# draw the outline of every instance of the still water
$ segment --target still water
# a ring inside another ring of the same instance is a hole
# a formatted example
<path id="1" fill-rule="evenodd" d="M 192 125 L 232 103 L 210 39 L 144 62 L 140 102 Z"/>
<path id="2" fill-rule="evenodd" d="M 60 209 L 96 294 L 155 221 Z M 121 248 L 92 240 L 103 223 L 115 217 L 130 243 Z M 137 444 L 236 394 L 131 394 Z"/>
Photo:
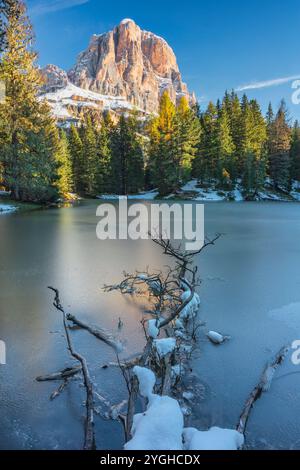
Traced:
<path id="1" fill-rule="evenodd" d="M 80 380 L 73 380 L 61 396 L 50 402 L 49 397 L 57 385 L 53 383 L 37 383 L 34 377 L 56 371 L 73 364 L 66 350 L 60 314 L 52 306 L 52 294 L 46 287 L 50 285 L 60 289 L 62 301 L 66 309 L 87 321 L 109 329 L 125 343 L 124 358 L 138 352 L 143 348 L 144 339 L 140 322 L 143 305 L 115 293 L 105 294 L 100 290 L 103 285 L 121 280 L 123 270 L 144 269 L 146 265 L 159 269 L 169 262 L 151 241 L 99 241 L 96 237 L 96 201 L 91 201 L 72 208 L 1 215 L 0 220 L 0 339 L 7 343 L 7 365 L 0 367 L 0 449 L 74 449 L 82 447 L 84 415 L 84 391 Z M 248 395 L 257 382 L 265 363 L 284 345 L 300 338 L 300 205 L 291 203 L 211 203 L 205 205 L 206 233 L 213 235 L 218 231 L 224 234 L 215 247 L 211 247 L 197 259 L 202 280 L 199 291 L 202 302 L 199 318 L 206 322 L 192 363 L 193 375 L 203 386 L 203 396 L 193 408 L 192 424 L 204 429 L 212 425 L 234 427 Z M 293 365 L 289 357 L 277 373 L 270 392 L 256 403 L 248 425 L 247 444 L 249 448 L 300 449 L 300 366 Z M 126 388 L 117 368 L 101 369 L 101 365 L 115 360 L 113 351 L 83 331 L 75 330 L 72 334 L 75 346 L 86 356 L 91 366 L 91 373 L 101 395 L 116 403 L 126 397 Z M 96 437 L 98 448 L 122 448 L 123 436 L 120 424 L 96 417 Z M 232 337 L 224 346 L 216 347 L 207 342 L 204 334 L 210 328 Z M 125 326 L 118 331 L 119 317 Z"/>

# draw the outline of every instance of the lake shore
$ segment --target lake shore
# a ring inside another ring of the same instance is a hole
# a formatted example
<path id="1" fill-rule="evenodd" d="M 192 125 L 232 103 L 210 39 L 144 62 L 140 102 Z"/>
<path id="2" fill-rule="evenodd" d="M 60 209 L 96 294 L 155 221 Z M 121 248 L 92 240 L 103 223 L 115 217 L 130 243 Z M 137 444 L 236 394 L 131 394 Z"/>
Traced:
<path id="1" fill-rule="evenodd" d="M 290 193 L 274 190 L 271 184 L 266 184 L 265 189 L 257 192 L 254 196 L 250 197 L 244 193 L 240 184 L 237 184 L 234 189 L 228 190 L 219 189 L 212 185 L 201 186 L 195 178 L 187 183 L 179 190 L 175 193 L 162 197 L 161 197 L 156 189 L 127 196 L 129 200 L 144 200 L 148 201 L 155 200 L 186 200 L 206 202 L 222 202 L 226 201 L 235 202 L 247 202 L 251 201 L 260 202 L 268 202 L 272 201 L 277 202 L 300 202 L 300 192 L 299 187 L 295 185 Z M 114 200 L 124 196 L 115 194 L 102 194 L 97 197 L 97 199 L 108 200 Z"/>

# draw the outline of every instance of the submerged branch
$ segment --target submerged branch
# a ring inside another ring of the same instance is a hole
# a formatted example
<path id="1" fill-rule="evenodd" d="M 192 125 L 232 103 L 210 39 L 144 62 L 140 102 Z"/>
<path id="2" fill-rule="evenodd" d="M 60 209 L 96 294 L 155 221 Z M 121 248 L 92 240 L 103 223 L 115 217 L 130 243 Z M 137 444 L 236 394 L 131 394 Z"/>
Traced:
<path id="1" fill-rule="evenodd" d="M 285 346 L 278 353 L 272 361 L 267 364 L 260 378 L 260 381 L 252 391 L 245 405 L 240 417 L 239 423 L 236 428 L 240 433 L 244 434 L 246 430 L 247 423 L 253 406 L 256 401 L 260 398 L 263 393 L 269 391 L 273 378 L 274 374 L 279 365 L 281 365 L 287 355 L 289 351 L 289 347 Z"/>

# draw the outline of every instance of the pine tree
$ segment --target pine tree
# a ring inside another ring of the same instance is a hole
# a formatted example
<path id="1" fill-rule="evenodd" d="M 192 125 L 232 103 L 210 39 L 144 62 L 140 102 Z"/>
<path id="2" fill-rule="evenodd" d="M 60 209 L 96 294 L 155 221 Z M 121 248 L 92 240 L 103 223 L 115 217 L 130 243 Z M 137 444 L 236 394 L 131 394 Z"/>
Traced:
<path id="1" fill-rule="evenodd" d="M 113 190 L 112 185 L 112 167 L 111 169 L 112 160 L 111 139 L 113 126 L 109 114 L 104 116 L 101 122 L 101 126 L 97 136 L 97 156 L 98 160 L 97 179 L 97 189 L 99 194 L 108 193 Z"/>
<path id="2" fill-rule="evenodd" d="M 292 140 L 290 152 L 291 168 L 291 177 L 293 180 L 300 181 L 300 130 L 299 123 L 300 122 L 296 121 L 293 128 L 292 135 Z"/>
<path id="3" fill-rule="evenodd" d="M 142 136 L 140 132 L 140 128 L 138 119 L 138 115 L 133 111 L 127 120 L 128 129 L 131 137 L 131 143 L 132 143 L 127 167 L 128 169 L 128 181 L 127 185 L 129 193 L 136 193 L 144 189 L 145 183 L 145 170 L 144 155 L 143 140 Z"/>
<path id="4" fill-rule="evenodd" d="M 291 131 L 289 123 L 288 113 L 285 102 L 283 99 L 279 108 L 275 118 L 270 126 L 269 139 L 269 151 L 271 155 L 281 153 L 283 154 L 289 152 L 290 148 L 291 138 Z"/>
<path id="5" fill-rule="evenodd" d="M 249 101 L 245 94 L 242 99 L 241 110 L 241 139 L 239 149 L 239 154 L 238 171 L 243 180 L 250 181 L 249 177 L 250 161 L 252 166 L 253 182 L 253 187 L 257 189 L 260 185 L 261 179 L 264 179 L 265 157 L 265 149 L 267 138 L 267 126 L 258 104 L 256 100 Z"/>
<path id="6" fill-rule="evenodd" d="M 245 193 L 245 197 L 249 200 L 256 199 L 254 198 L 258 195 L 258 191 L 264 187 L 266 175 L 266 158 L 262 157 L 258 159 L 254 153 L 249 152 L 246 156 L 245 160 L 245 164 L 242 182 Z"/>
<path id="7" fill-rule="evenodd" d="M 235 149 L 235 153 L 236 161 L 238 161 L 242 151 L 241 146 L 242 148 L 242 111 L 240 102 L 237 94 L 233 90 L 230 96 L 230 104 L 229 111 L 227 111 L 229 119 L 230 125 L 231 134 L 233 142 Z"/>
<path id="8" fill-rule="evenodd" d="M 260 108 L 256 100 L 251 100 L 249 104 L 251 116 L 250 125 L 251 130 L 249 134 L 249 146 L 247 150 L 246 161 L 243 176 L 243 180 L 246 191 L 250 197 L 256 196 L 258 191 L 264 186 L 266 176 L 267 164 L 266 144 L 267 142 L 267 125 Z M 251 173 L 251 178 L 248 177 Z"/>
<path id="9" fill-rule="evenodd" d="M 289 156 L 291 141 L 291 131 L 288 120 L 288 113 L 284 99 L 281 103 L 275 118 L 271 124 L 269 129 L 268 136 L 269 166 L 269 172 L 275 189 L 282 189 L 286 191 L 290 189 L 290 172 L 291 164 Z"/>
<path id="10" fill-rule="evenodd" d="M 57 170 L 57 177 L 56 186 L 61 197 L 64 198 L 66 194 L 72 191 L 73 187 L 73 180 L 72 169 L 71 156 L 69 147 L 68 140 L 66 133 L 62 130 L 59 134 L 57 130 L 58 135 L 57 138 L 57 150 L 56 154 Z"/>
<path id="11" fill-rule="evenodd" d="M 271 101 L 268 106 L 267 114 L 266 115 L 267 135 L 266 149 L 269 157 L 270 154 L 271 156 L 272 147 L 271 141 L 272 143 L 272 136 L 274 121 L 274 113 Z"/>
<path id="12" fill-rule="evenodd" d="M 174 121 L 174 137 L 176 142 L 175 151 L 177 155 L 174 158 L 174 164 L 176 165 L 178 181 L 182 183 L 187 181 L 191 177 L 192 164 L 196 154 L 200 140 L 200 135 L 201 129 L 199 120 L 195 114 L 194 110 L 190 108 L 186 98 L 182 96 L 176 109 Z"/>
<path id="13" fill-rule="evenodd" d="M 211 101 L 208 105 L 207 109 L 203 114 L 201 118 L 201 126 L 202 130 L 198 154 L 194 166 L 194 175 L 202 182 L 209 181 L 217 177 L 219 172 L 218 158 L 219 154 L 218 152 L 219 148 L 218 131 L 218 114 L 216 106 Z"/>
<path id="14" fill-rule="evenodd" d="M 256 155 L 256 159 L 260 159 L 264 155 L 264 151 L 266 146 L 267 138 L 267 125 L 265 120 L 263 116 L 259 105 L 256 100 L 250 100 L 250 108 L 252 123 L 251 142 L 250 140 L 251 151 Z"/>
<path id="15" fill-rule="evenodd" d="M 178 177 L 178 163 L 175 158 L 178 158 L 175 147 L 176 146 L 175 137 L 175 119 L 176 109 L 167 92 L 162 95 L 160 102 L 159 115 L 151 120 L 149 127 L 150 146 L 149 151 L 150 159 L 149 163 L 153 185 L 158 188 L 159 192 L 162 196 L 169 194 L 178 188 L 179 184 Z"/>
<path id="16" fill-rule="evenodd" d="M 269 170 L 271 179 L 273 183 L 274 188 L 278 190 L 289 191 L 291 184 L 290 174 L 291 164 L 289 153 L 278 153 L 270 156 L 269 163 Z"/>
<path id="17" fill-rule="evenodd" d="M 268 106 L 268 108 L 266 116 L 266 121 L 268 129 L 270 128 L 273 123 L 274 119 L 274 114 L 273 109 L 271 101 Z"/>
<path id="18" fill-rule="evenodd" d="M 4 2 L 8 8 L 3 9 L 5 44 L 1 59 L 0 74 L 0 79 L 5 81 L 6 89 L 6 98 L 4 103 L 0 104 L 1 142 L 1 154 L 0 158 L 3 168 L 3 176 L 6 187 L 12 191 L 12 196 L 17 200 L 45 200 L 48 196 L 54 197 L 52 184 L 55 176 L 56 167 L 55 158 L 55 147 L 51 148 L 52 139 L 48 138 L 46 128 L 51 128 L 53 124 L 48 106 L 37 99 L 41 84 L 41 76 L 35 64 L 36 54 L 32 49 L 33 35 L 31 25 L 26 14 L 26 7 L 22 1 Z M 43 171 L 41 168 L 44 163 Z"/>
<path id="19" fill-rule="evenodd" d="M 112 142 L 112 179 L 115 192 L 124 195 L 137 192 L 144 188 L 144 160 L 141 139 L 138 134 L 138 126 L 136 116 L 133 114 L 127 119 L 122 115 L 117 125 L 113 130 L 111 142 Z"/>
<path id="20" fill-rule="evenodd" d="M 234 156 L 235 148 L 233 142 L 232 135 L 231 137 L 229 118 L 227 108 L 223 103 L 218 113 L 216 134 L 217 144 L 217 149 L 216 162 L 218 172 L 217 177 L 219 181 L 221 186 L 229 189 L 233 180 L 235 179 L 235 163 Z"/>
<path id="21" fill-rule="evenodd" d="M 239 149 L 238 170 L 238 174 L 242 177 L 244 171 L 246 156 L 252 152 L 252 145 L 251 145 L 253 138 L 253 124 L 251 111 L 249 101 L 246 95 L 243 95 L 241 103 L 241 137 L 239 145 Z"/>
<path id="22" fill-rule="evenodd" d="M 93 196 L 97 195 L 97 174 L 98 168 L 97 145 L 96 134 L 93 122 L 90 115 L 88 115 L 85 123 L 82 130 L 82 155 L 83 177 L 83 181 L 84 191 L 86 195 Z"/>
<path id="23" fill-rule="evenodd" d="M 72 166 L 72 170 L 74 186 L 74 191 L 79 194 L 83 193 L 84 189 L 84 175 L 83 152 L 83 146 L 82 141 L 79 135 L 77 128 L 72 124 L 68 136 L 68 144 L 71 158 Z"/>

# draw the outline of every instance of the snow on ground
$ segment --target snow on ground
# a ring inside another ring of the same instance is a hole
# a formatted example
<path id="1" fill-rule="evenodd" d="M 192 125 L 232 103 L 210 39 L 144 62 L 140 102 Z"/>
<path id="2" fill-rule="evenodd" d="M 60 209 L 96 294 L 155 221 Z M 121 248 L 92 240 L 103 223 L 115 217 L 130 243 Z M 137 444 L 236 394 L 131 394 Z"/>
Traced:
<path id="1" fill-rule="evenodd" d="M 233 191 L 222 191 L 211 188 L 206 189 L 198 187 L 198 182 L 195 178 L 183 186 L 181 191 L 182 191 L 184 197 L 184 193 L 195 193 L 195 195 L 191 197 L 188 194 L 188 199 L 199 201 L 216 201 L 214 202 L 220 201 L 233 200 L 237 202 L 244 201 L 240 185 L 240 180 Z M 283 202 L 291 200 L 290 196 L 296 201 L 300 201 L 300 194 L 297 190 L 300 186 L 296 183 L 294 183 L 293 188 L 290 195 L 286 194 L 279 194 L 272 190 L 267 188 L 259 192 L 257 196 L 257 200 L 262 201 L 274 201 Z M 265 184 L 269 185 L 270 183 L 267 179 Z"/>
<path id="2" fill-rule="evenodd" d="M 182 191 L 192 191 L 199 192 L 202 191 L 198 188 L 197 187 L 198 183 L 197 179 L 193 179 L 187 183 L 182 187 Z"/>
<path id="3" fill-rule="evenodd" d="M 175 194 L 171 194 L 161 199 L 171 200 L 175 197 L 183 200 L 185 199 L 204 202 L 210 202 L 231 201 L 242 202 L 244 199 L 241 188 L 239 183 L 233 191 L 223 191 L 211 188 L 204 188 L 198 187 L 199 182 L 195 179 L 194 178 L 182 187 L 180 191 Z M 265 190 L 258 192 L 256 200 L 261 201 L 273 201 L 284 202 L 292 200 L 299 201 L 300 203 L 300 193 L 297 186 L 294 186 L 290 194 L 281 194 L 266 188 Z M 153 191 L 143 192 L 128 196 L 129 200 L 155 200 L 159 195 L 158 190 L 151 190 Z M 120 196 L 113 194 L 98 195 L 98 199 L 111 200 L 119 199 Z"/>
<path id="4" fill-rule="evenodd" d="M 228 192 L 224 192 L 220 193 L 221 192 L 216 190 L 210 189 L 205 189 L 198 187 L 197 187 L 199 183 L 198 183 L 197 179 L 193 179 L 184 185 L 181 190 L 182 190 L 184 196 L 185 191 L 186 192 L 192 192 L 196 193 L 195 197 L 190 198 L 193 200 L 200 201 L 223 201 L 227 199 L 228 197 Z"/>
<path id="5" fill-rule="evenodd" d="M 124 196 L 122 196 L 114 194 L 102 194 L 104 195 L 100 195 L 96 197 L 97 199 L 106 200 L 118 200 L 122 198 L 124 198 Z"/>
<path id="6" fill-rule="evenodd" d="M 258 193 L 258 196 L 259 200 L 264 201 L 264 200 L 267 201 L 286 201 L 286 198 L 281 197 L 280 195 L 276 194 L 266 191 L 262 191 Z"/>
<path id="7" fill-rule="evenodd" d="M 184 420 L 182 411 L 177 400 L 167 396 L 160 396 L 153 393 L 153 390 L 156 380 L 154 373 L 149 369 L 137 366 L 132 370 L 138 379 L 140 394 L 148 400 L 147 408 L 145 412 L 134 415 L 132 431 L 133 438 L 124 445 L 125 450 L 232 450 L 236 450 L 242 447 L 244 443 L 244 436 L 235 430 L 214 427 L 206 431 L 199 431 L 194 428 L 184 428 Z"/>
<path id="8" fill-rule="evenodd" d="M 17 209 L 17 207 L 10 205 L 4 204 L 0 204 L 0 214 L 2 214 L 16 211 Z"/>
<path id="9" fill-rule="evenodd" d="M 297 201 L 300 202 L 300 192 L 296 191 L 291 191 L 291 193 L 290 193 L 293 198 Z"/>
<path id="10" fill-rule="evenodd" d="M 129 200 L 153 200 L 158 196 L 158 192 L 155 190 L 152 191 L 139 193 L 134 195 L 122 196 L 114 194 L 105 194 L 97 196 L 97 199 L 108 200 L 118 200 L 125 197 Z"/>
<path id="11" fill-rule="evenodd" d="M 129 194 L 128 199 L 135 200 L 139 199 L 144 200 L 151 200 L 155 199 L 158 195 L 159 194 L 158 191 L 154 190 L 155 191 L 152 191 L 141 193 L 134 195 L 130 195 Z"/>
<path id="12" fill-rule="evenodd" d="M 236 430 L 226 429 L 222 429 L 217 427 L 213 427 L 207 431 L 199 431 L 194 428 L 185 428 L 183 432 L 185 446 L 185 450 L 238 450 L 243 446 L 244 442 L 244 436 Z"/>
<path id="13" fill-rule="evenodd" d="M 145 413 L 135 414 L 132 430 L 133 437 L 129 442 L 125 444 L 125 450 L 182 450 L 183 415 L 178 402 L 174 399 L 167 396 L 152 395 L 149 400 L 149 404 Z"/>
<path id="14" fill-rule="evenodd" d="M 197 201 L 213 201 L 217 202 L 218 201 L 222 201 L 226 200 L 226 196 L 220 195 L 218 191 L 212 190 L 208 190 L 208 191 L 201 193 L 202 194 L 194 199 Z"/>
<path id="15" fill-rule="evenodd" d="M 234 199 L 236 202 L 240 202 L 244 200 L 244 199 L 241 192 L 238 188 L 234 188 L 236 189 L 233 192 Z"/>

